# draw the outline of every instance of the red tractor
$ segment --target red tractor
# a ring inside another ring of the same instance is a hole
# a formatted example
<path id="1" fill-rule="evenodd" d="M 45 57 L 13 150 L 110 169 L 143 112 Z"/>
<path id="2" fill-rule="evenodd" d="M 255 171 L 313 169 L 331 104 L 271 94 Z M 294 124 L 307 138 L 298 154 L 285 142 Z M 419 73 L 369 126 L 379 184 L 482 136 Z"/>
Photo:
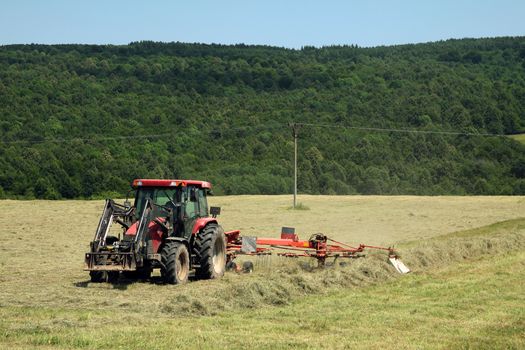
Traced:
<path id="1" fill-rule="evenodd" d="M 103 212 L 94 238 L 90 245 L 90 252 L 85 254 L 85 270 L 90 271 L 91 282 L 100 282 L 116 280 L 121 272 L 129 277 L 140 278 L 149 278 L 153 269 L 159 268 L 165 283 L 176 284 L 187 282 L 191 270 L 195 270 L 195 278 L 206 279 L 216 278 L 224 275 L 226 260 L 226 237 L 222 228 L 218 223 L 216 217 L 220 212 L 220 208 L 214 207 L 208 209 L 207 196 L 211 190 L 211 184 L 207 181 L 135 179 L 131 186 L 136 192 L 133 206 L 127 199 L 123 206 L 110 199 L 106 200 Z M 118 235 L 111 235 L 110 230 L 112 223 L 117 223 L 123 228 Z"/>

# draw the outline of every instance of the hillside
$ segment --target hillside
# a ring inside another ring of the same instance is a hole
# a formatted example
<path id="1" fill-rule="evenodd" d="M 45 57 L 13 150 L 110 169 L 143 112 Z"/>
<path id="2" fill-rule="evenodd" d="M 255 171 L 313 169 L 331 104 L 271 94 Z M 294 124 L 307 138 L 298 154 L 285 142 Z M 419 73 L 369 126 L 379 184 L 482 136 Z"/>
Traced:
<path id="1" fill-rule="evenodd" d="M 216 184 L 216 194 L 275 194 L 291 192 L 293 143 L 288 123 L 293 121 L 314 124 L 301 128 L 299 142 L 299 192 L 316 194 L 525 194 L 525 145 L 506 137 L 364 131 L 348 127 L 390 128 L 499 134 L 516 134 L 525 130 L 525 37 L 453 40 L 425 44 L 370 48 L 341 46 L 297 50 L 260 46 L 138 42 L 120 46 L 74 45 L 0 45 L 0 198 L 86 198 L 125 193 L 134 177 L 186 177 L 207 179 Z"/>

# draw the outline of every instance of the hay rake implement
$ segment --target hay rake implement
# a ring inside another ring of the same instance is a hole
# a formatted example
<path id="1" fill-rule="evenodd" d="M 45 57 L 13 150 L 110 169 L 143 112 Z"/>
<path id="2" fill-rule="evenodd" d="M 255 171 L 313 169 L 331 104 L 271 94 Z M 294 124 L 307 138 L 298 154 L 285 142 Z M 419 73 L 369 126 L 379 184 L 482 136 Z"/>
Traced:
<path id="1" fill-rule="evenodd" d="M 384 247 L 360 244 L 356 247 L 334 240 L 321 233 L 317 233 L 310 236 L 309 240 L 300 240 L 294 228 L 286 227 L 282 227 L 281 238 L 269 238 L 249 236 L 241 236 L 239 230 L 225 232 L 227 243 L 227 256 L 228 262 L 233 262 L 238 255 L 259 256 L 274 255 L 293 258 L 308 257 L 316 259 L 319 266 L 325 266 L 328 259 L 333 259 L 334 262 L 339 259 L 352 259 L 364 257 L 367 250 L 378 250 L 387 252 L 389 261 L 399 273 L 405 274 L 410 271 L 399 258 L 393 247 Z"/>

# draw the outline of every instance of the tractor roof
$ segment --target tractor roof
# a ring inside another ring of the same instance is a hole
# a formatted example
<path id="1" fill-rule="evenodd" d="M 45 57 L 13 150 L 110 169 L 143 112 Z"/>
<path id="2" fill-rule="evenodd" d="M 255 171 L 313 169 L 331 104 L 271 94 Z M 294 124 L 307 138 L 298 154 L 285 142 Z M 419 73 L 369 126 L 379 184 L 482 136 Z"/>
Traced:
<path id="1" fill-rule="evenodd" d="M 209 189 L 211 189 L 211 183 L 206 181 L 190 180 L 183 180 L 173 179 L 175 180 L 167 179 L 135 179 L 132 184 L 132 188 L 143 187 L 161 187 L 190 186 L 194 186 Z"/>

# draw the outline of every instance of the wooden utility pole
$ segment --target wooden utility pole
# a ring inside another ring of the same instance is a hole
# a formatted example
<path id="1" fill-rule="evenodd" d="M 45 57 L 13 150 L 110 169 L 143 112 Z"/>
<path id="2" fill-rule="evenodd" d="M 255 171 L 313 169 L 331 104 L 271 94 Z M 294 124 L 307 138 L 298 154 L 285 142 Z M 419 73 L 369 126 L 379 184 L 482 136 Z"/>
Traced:
<path id="1" fill-rule="evenodd" d="M 295 210 L 297 203 L 297 148 L 298 134 L 301 126 L 300 124 L 290 123 L 289 126 L 291 127 L 294 139 L 294 188 L 293 203 L 293 207 Z"/>

